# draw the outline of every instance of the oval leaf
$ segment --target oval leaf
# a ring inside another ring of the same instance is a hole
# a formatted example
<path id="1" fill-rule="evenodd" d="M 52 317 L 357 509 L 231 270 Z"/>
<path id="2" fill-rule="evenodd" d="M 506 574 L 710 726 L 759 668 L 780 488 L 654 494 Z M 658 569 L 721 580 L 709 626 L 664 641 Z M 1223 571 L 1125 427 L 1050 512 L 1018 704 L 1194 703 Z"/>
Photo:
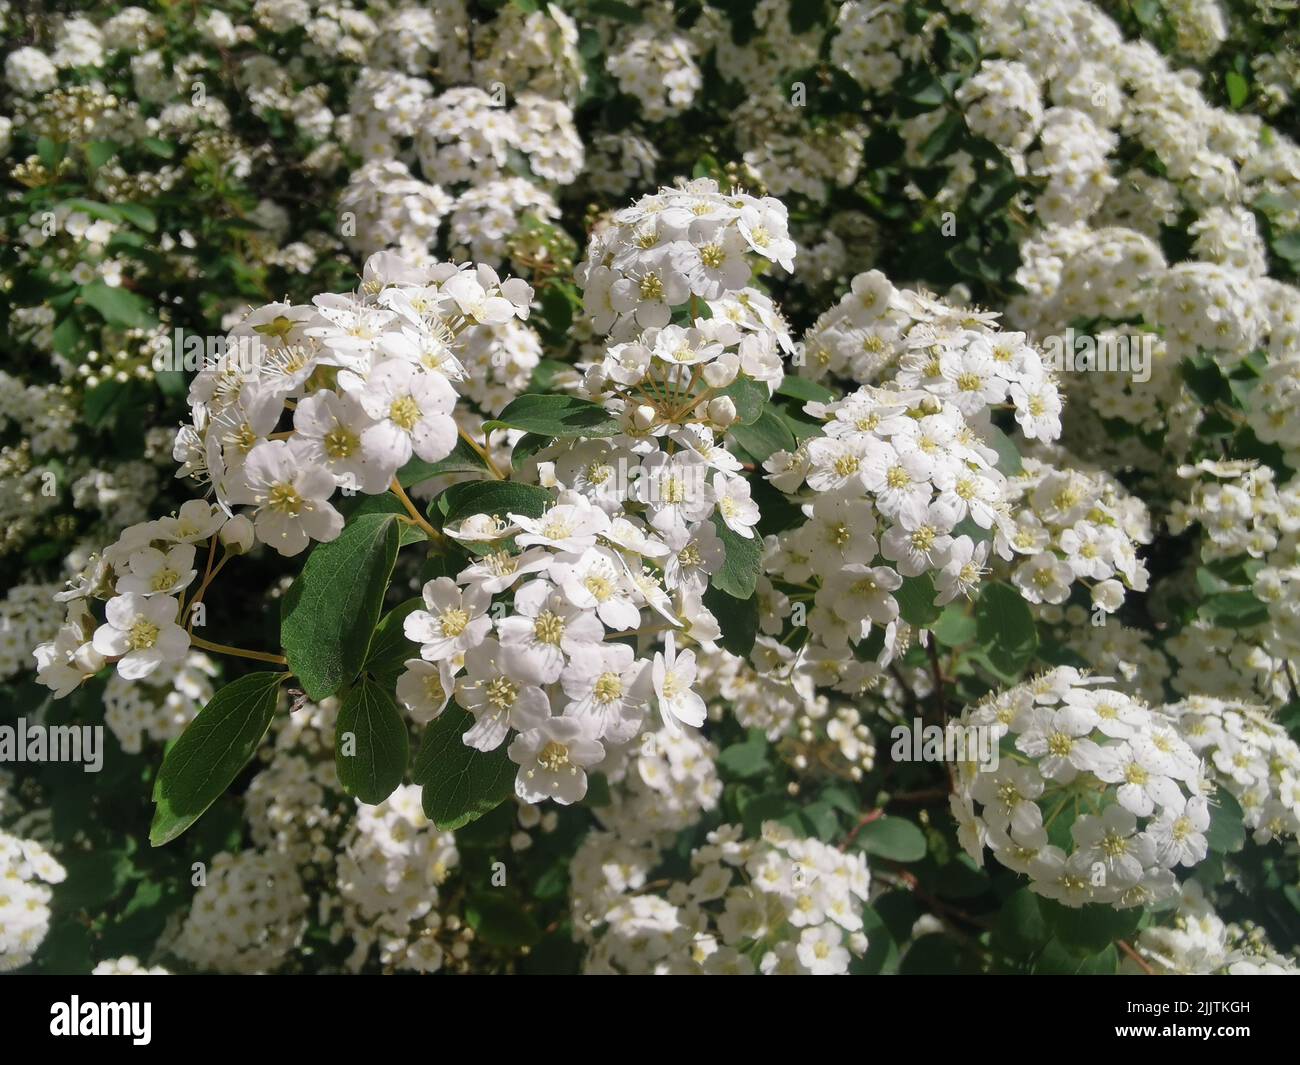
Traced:
<path id="1" fill-rule="evenodd" d="M 393 513 L 358 513 L 348 522 L 337 540 L 316 544 L 285 599 L 282 612 L 281 641 L 290 666 L 311 700 L 318 701 L 336 693 L 343 683 L 357 675 L 366 657 L 399 547 L 402 527 Z"/>
<path id="2" fill-rule="evenodd" d="M 485 423 L 485 431 L 498 428 L 514 428 L 552 437 L 581 436 L 592 437 L 611 436 L 621 431 L 618 419 L 599 404 L 573 396 L 550 394 L 526 394 L 509 403 L 496 419 Z"/>
<path id="3" fill-rule="evenodd" d="M 472 716 L 452 702 L 437 719 L 429 725 L 412 770 L 412 781 L 422 787 L 422 803 L 425 814 L 441 830 L 456 830 L 488 813 L 508 797 L 513 791 L 516 768 L 507 756 L 505 744 L 490 752 L 481 752 L 466 746 L 461 736 L 473 722 Z"/>
<path id="4" fill-rule="evenodd" d="M 226 789 L 255 752 L 269 726 L 277 703 L 279 684 L 289 675 L 283 672 L 258 672 L 241 677 L 218 691 L 166 753 L 154 787 L 155 812 L 149 833 L 152 846 L 162 846 L 188 829 Z"/>
<path id="5" fill-rule="evenodd" d="M 339 780 L 345 791 L 366 803 L 373 805 L 383 802 L 402 782 L 409 758 L 409 742 L 406 724 L 394 700 L 379 684 L 367 677 L 349 693 L 340 710 L 336 727 L 336 767 Z"/>

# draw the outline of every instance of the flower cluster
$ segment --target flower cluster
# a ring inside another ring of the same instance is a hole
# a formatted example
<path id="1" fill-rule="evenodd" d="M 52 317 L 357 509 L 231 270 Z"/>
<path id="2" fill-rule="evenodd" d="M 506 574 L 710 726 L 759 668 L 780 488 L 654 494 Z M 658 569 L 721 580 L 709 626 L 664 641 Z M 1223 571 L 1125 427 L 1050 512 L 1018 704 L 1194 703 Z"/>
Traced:
<path id="1" fill-rule="evenodd" d="M 1145 906 L 1176 895 L 1179 887 L 1173 869 L 1193 866 L 1206 857 L 1210 799 L 1200 760 L 1188 741 L 1158 713 L 1070 667 L 1060 667 L 965 709 L 959 724 L 990 729 L 1009 749 L 993 770 L 972 762 L 961 763 L 951 804 L 964 848 L 980 864 L 987 845 L 1002 864 L 1029 877 L 1033 891 L 1072 907 L 1097 902 L 1119 907 Z"/>
<path id="2" fill-rule="evenodd" d="M 868 947 L 859 906 L 868 896 L 870 877 L 864 856 L 846 854 L 815 839 L 802 839 L 777 822 L 767 822 L 759 838 L 745 838 L 741 826 L 724 824 L 707 834 L 707 843 L 691 851 L 691 879 L 675 883 L 666 896 L 638 890 L 633 885 L 592 922 L 597 938 L 584 970 L 589 973 L 846 974 L 854 955 L 861 955 Z"/>

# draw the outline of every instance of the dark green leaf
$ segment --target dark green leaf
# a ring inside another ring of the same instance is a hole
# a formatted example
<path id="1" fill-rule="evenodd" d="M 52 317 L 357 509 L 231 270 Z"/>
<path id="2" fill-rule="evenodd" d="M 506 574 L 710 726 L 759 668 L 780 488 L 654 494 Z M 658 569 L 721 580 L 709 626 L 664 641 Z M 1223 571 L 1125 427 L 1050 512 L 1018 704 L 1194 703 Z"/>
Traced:
<path id="1" fill-rule="evenodd" d="M 401 526 L 394 513 L 358 513 L 346 525 L 337 540 L 316 544 L 285 598 L 282 609 L 281 640 L 290 666 L 310 698 L 318 701 L 335 693 L 347 681 L 356 676 L 366 658 L 400 544 Z"/>
<path id="2" fill-rule="evenodd" d="M 483 816 L 504 801 L 513 791 L 516 768 L 507 755 L 505 744 L 490 752 L 480 752 L 465 745 L 462 740 L 463 732 L 473 724 L 473 717 L 454 703 L 450 703 L 441 715 L 428 726 L 423 743 L 413 765 L 412 781 L 422 787 L 422 803 L 425 814 L 442 830 L 456 830 Z"/>
<path id="3" fill-rule="evenodd" d="M 340 784 L 347 793 L 372 806 L 382 802 L 402 783 L 409 756 L 409 742 L 406 724 L 393 698 L 375 681 L 366 676 L 347 696 L 339 712 L 336 727 L 336 767 Z"/>
<path id="4" fill-rule="evenodd" d="M 258 672 L 241 677 L 218 691 L 165 754 L 152 794 L 156 807 L 150 831 L 150 843 L 159 847 L 185 832 L 226 789 L 255 752 L 272 721 L 280 684 L 288 675 L 282 672 Z"/>

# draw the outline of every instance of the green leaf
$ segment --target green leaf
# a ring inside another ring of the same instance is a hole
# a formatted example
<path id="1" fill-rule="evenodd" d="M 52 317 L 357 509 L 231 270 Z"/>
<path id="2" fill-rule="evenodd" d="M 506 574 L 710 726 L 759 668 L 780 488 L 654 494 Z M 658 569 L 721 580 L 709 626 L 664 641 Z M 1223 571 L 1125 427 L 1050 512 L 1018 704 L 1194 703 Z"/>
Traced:
<path id="1" fill-rule="evenodd" d="M 921 936 L 914 941 L 903 956 L 898 970 L 901 975 L 955 975 L 963 971 L 963 955 L 959 944 L 943 933 L 932 933 Z"/>
<path id="2" fill-rule="evenodd" d="M 1206 833 L 1207 842 L 1210 850 L 1222 854 L 1238 851 L 1244 846 L 1246 835 L 1243 812 L 1238 802 L 1232 794 L 1225 789 L 1219 788 L 1210 807 L 1210 825 Z"/>
<path id="3" fill-rule="evenodd" d="M 1116 948 L 1109 944 L 1097 952 L 1084 954 L 1073 950 L 1058 940 L 1053 939 L 1044 946 L 1033 962 L 1034 974 L 1053 975 L 1112 975 L 1117 972 L 1119 957 Z"/>
<path id="4" fill-rule="evenodd" d="M 738 420 L 732 424 L 749 425 L 756 421 L 762 413 L 770 397 L 767 384 L 743 377 L 739 377 L 717 395 L 730 398 L 735 406 Z"/>
<path id="5" fill-rule="evenodd" d="M 156 808 L 150 830 L 150 842 L 156 848 L 176 838 L 192 825 L 225 790 L 252 757 L 270 725 L 277 701 L 279 686 L 288 674 L 281 672 L 258 672 L 241 677 L 218 691 L 165 754 L 152 792 Z"/>
<path id="6" fill-rule="evenodd" d="M 852 845 L 865 852 L 898 862 L 917 862 L 926 856 L 927 849 L 926 839 L 920 828 L 905 818 L 886 816 L 861 827 Z"/>
<path id="7" fill-rule="evenodd" d="M 156 320 L 146 301 L 129 291 L 120 287 L 111 287 L 98 280 L 83 287 L 80 292 L 81 299 L 96 310 L 109 324 L 131 328 L 147 328 L 155 324 Z"/>
<path id="8" fill-rule="evenodd" d="M 505 519 L 507 514 L 514 513 L 534 518 L 540 518 L 554 497 L 549 490 L 536 486 L 507 481 L 485 480 L 453 485 L 440 495 L 433 504 L 441 513 L 443 526 L 452 525 L 477 514 L 489 514 Z"/>
<path id="9" fill-rule="evenodd" d="M 117 211 L 134 226 L 149 233 L 154 233 L 157 229 L 157 220 L 153 211 L 143 205 L 132 203 L 124 203 L 114 205 Z"/>
<path id="10" fill-rule="evenodd" d="M 713 585 L 709 585 L 703 596 L 703 604 L 717 618 L 721 632 L 720 643 L 727 651 L 740 657 L 748 657 L 754 646 L 759 631 L 759 605 L 756 595 L 742 601 Z"/>
<path id="11" fill-rule="evenodd" d="M 1225 85 L 1230 105 L 1234 110 L 1239 109 L 1245 104 L 1249 96 L 1249 86 L 1247 81 L 1241 74 L 1230 70 L 1225 76 Z"/>
<path id="12" fill-rule="evenodd" d="M 770 748 L 762 729 L 750 729 L 745 740 L 731 745 L 723 749 L 718 756 L 717 764 L 731 776 L 742 778 L 760 776 L 768 767 L 768 756 Z"/>
<path id="13" fill-rule="evenodd" d="M 372 806 L 381 803 L 401 784 L 409 758 L 409 742 L 406 724 L 393 698 L 374 680 L 367 677 L 349 693 L 340 710 L 336 726 L 336 767 L 340 783 L 347 793 Z M 349 755 L 349 737 L 353 746 Z"/>
<path id="14" fill-rule="evenodd" d="M 777 394 L 806 402 L 831 402 L 840 397 L 836 392 L 808 378 L 795 375 L 787 374 L 783 379 L 777 390 Z"/>
<path id="15" fill-rule="evenodd" d="M 1231 628 L 1241 628 L 1261 624 L 1268 620 L 1269 614 L 1267 605 L 1261 601 L 1250 591 L 1229 591 L 1211 595 L 1202 602 L 1198 611 L 1201 616 L 1215 625 Z"/>
<path id="16" fill-rule="evenodd" d="M 374 677 L 383 681 L 394 681 L 403 669 L 405 661 L 419 656 L 419 646 L 404 636 L 404 619 L 416 609 L 421 609 L 425 606 L 422 597 L 414 597 L 405 601 L 385 615 L 376 628 L 363 669 Z"/>
<path id="17" fill-rule="evenodd" d="M 114 143 L 109 141 L 97 140 L 86 143 L 83 149 L 87 162 L 92 170 L 97 170 L 117 154 L 119 147 Z"/>
<path id="18" fill-rule="evenodd" d="M 592 14 L 611 18 L 631 24 L 643 22 L 644 14 L 640 9 L 620 0 L 588 0 L 587 9 Z"/>
<path id="19" fill-rule="evenodd" d="M 1127 938 L 1133 935 L 1144 912 L 1141 907 L 1119 910 L 1104 905 L 1088 904 L 1081 907 L 1067 907 L 1053 900 L 1040 897 L 1039 908 L 1058 941 L 1070 949 L 1089 955 L 1100 952 L 1117 940 Z"/>
<path id="20" fill-rule="evenodd" d="M 159 158 L 171 159 L 175 153 L 176 146 L 172 143 L 155 137 L 146 137 L 139 142 L 140 146 Z"/>
<path id="21" fill-rule="evenodd" d="M 962 646 L 976 639 L 977 627 L 975 619 L 966 613 L 964 606 L 953 602 L 945 607 L 932 630 L 941 644 L 950 648 Z"/>
<path id="22" fill-rule="evenodd" d="M 747 600 L 754 594 L 761 567 L 762 542 L 755 533 L 751 538 L 741 537 L 727 526 L 721 516 L 715 513 L 712 520 L 724 547 L 724 562 L 720 570 L 711 576 L 711 585 L 737 599 Z"/>
<path id="23" fill-rule="evenodd" d="M 574 396 L 551 394 L 526 394 L 514 400 L 495 419 L 485 423 L 485 431 L 498 428 L 514 428 L 554 437 L 569 437 L 574 436 L 599 437 L 616 435 L 620 430 L 619 420 L 601 405 Z"/>
<path id="24" fill-rule="evenodd" d="M 942 608 L 935 605 L 936 591 L 930 574 L 922 574 L 918 576 L 903 578 L 902 585 L 894 594 L 899 606 L 900 617 L 909 624 L 921 628 L 930 628 L 942 615 Z"/>
<path id="25" fill-rule="evenodd" d="M 1003 949 L 1012 955 L 1027 955 L 1037 950 L 1051 938 L 1052 931 L 1040 909 L 1038 896 L 1027 887 L 1018 889 L 1004 902 L 999 910 L 994 927 L 994 940 Z"/>
<path id="26" fill-rule="evenodd" d="M 751 425 L 735 424 L 728 429 L 732 437 L 753 459 L 760 463 L 777 451 L 794 451 L 797 445 L 792 432 L 776 413 L 768 406 Z"/>
<path id="27" fill-rule="evenodd" d="M 555 438 L 540 434 L 532 433 L 525 433 L 514 445 L 511 455 L 511 463 L 512 469 L 518 471 L 524 467 L 529 458 L 551 446 Z"/>
<path id="28" fill-rule="evenodd" d="M 1037 648 L 1037 634 L 1031 610 L 1015 589 L 1003 582 L 993 582 L 982 588 L 975 610 L 977 639 L 988 660 L 1004 676 L 1013 677 L 1019 674 L 1028 664 Z"/>
<path id="29" fill-rule="evenodd" d="M 48 171 L 53 172 L 66 154 L 66 145 L 57 143 L 44 135 L 37 138 L 37 155 L 43 167 Z"/>
<path id="30" fill-rule="evenodd" d="M 958 144 L 961 134 L 966 128 L 964 118 L 956 113 L 949 113 L 918 148 L 917 155 L 923 166 L 931 166 L 954 151 Z"/>
<path id="31" fill-rule="evenodd" d="M 366 658 L 400 544 L 402 526 L 394 513 L 358 513 L 350 519 L 336 540 L 315 545 L 283 602 L 280 639 L 290 666 L 310 698 L 316 702 L 333 694 L 347 681 L 356 676 Z"/>
<path id="32" fill-rule="evenodd" d="M 466 903 L 466 921 L 475 932 L 476 938 L 489 945 L 515 950 L 531 947 L 541 940 L 541 930 L 532 916 L 523 909 L 518 899 L 500 889 L 475 892 Z"/>
<path id="33" fill-rule="evenodd" d="M 453 702 L 427 728 L 423 743 L 413 765 L 412 781 L 422 787 L 422 803 L 425 814 L 440 830 L 454 831 L 476 820 L 496 807 L 513 792 L 516 767 L 507 756 L 505 744 L 490 752 L 481 752 L 467 746 L 462 742 L 462 735 L 473 723 L 473 717 Z"/>
<path id="34" fill-rule="evenodd" d="M 995 426 L 990 425 L 985 428 L 986 443 L 996 451 L 998 456 L 996 464 L 997 469 L 1007 477 L 1013 477 L 1018 475 L 1024 470 L 1018 449 L 1013 441 L 1003 432 Z"/>

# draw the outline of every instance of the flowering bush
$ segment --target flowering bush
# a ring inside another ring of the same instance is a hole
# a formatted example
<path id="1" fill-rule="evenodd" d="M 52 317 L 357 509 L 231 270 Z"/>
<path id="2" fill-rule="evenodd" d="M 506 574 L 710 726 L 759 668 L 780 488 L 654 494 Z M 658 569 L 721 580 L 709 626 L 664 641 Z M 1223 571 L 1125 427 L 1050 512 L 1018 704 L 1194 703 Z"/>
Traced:
<path id="1" fill-rule="evenodd" d="M 109 4 L 89 15 L 3 2 L 1 315 L 12 345 L 0 379 L 0 855 L 0 967 L 54 972 L 1157 973 L 1294 971 L 1300 936 L 1299 439 L 1292 415 L 1300 385 L 1300 155 L 1295 144 L 1294 60 L 1272 4 L 1148 3 L 1109 13 L 1086 0 L 683 3 L 258 0 L 234 5 Z"/>

